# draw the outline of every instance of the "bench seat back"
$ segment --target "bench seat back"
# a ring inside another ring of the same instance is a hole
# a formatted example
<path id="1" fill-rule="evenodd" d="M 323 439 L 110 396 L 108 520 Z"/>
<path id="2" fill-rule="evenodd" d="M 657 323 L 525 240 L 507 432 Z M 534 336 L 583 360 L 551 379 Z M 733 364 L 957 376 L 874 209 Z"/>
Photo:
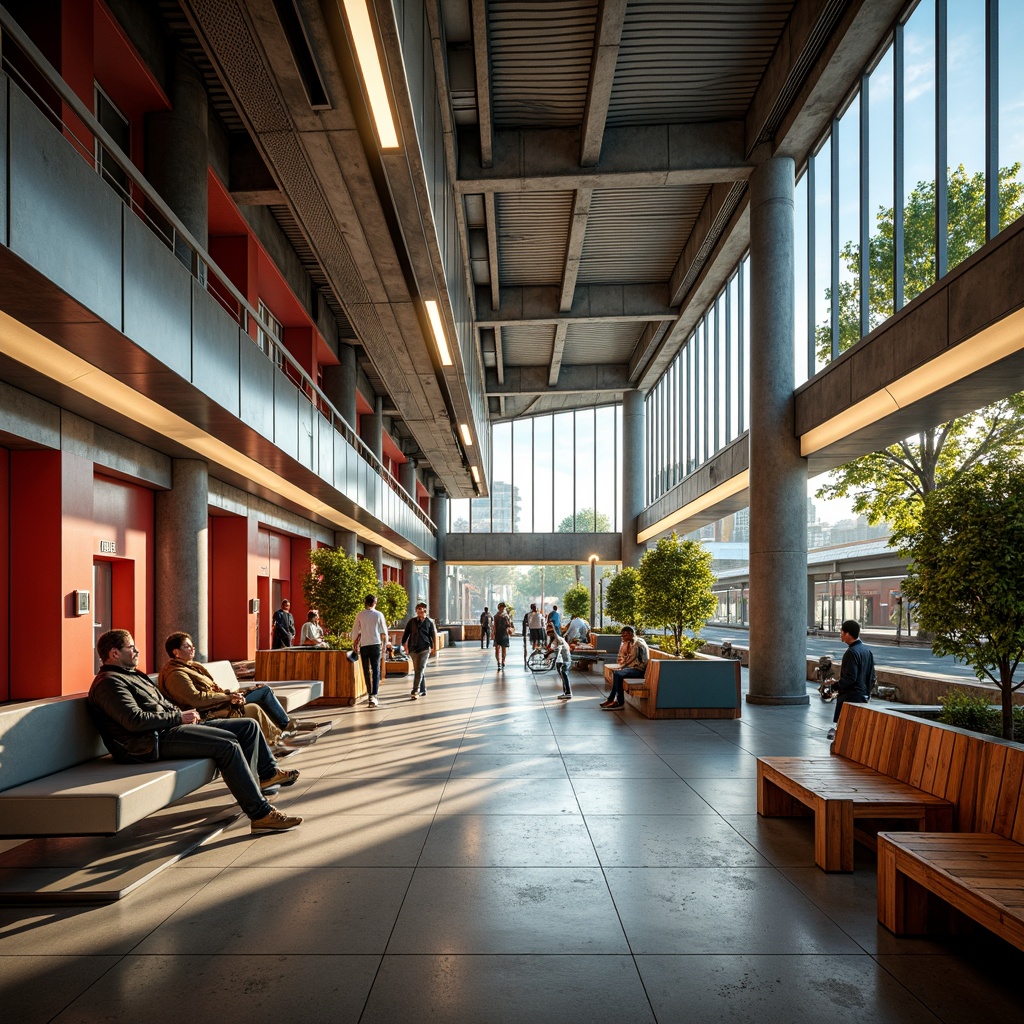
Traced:
<path id="1" fill-rule="evenodd" d="M 0 792 L 106 755 L 107 751 L 89 716 L 85 694 L 12 704 L 0 707 Z"/>
<path id="2" fill-rule="evenodd" d="M 993 832 L 1024 843 L 1024 746 L 1008 741 L 969 733 L 963 730 L 866 704 L 846 703 L 842 709 L 832 753 L 865 765 L 919 789 L 948 800 L 955 804 L 954 827 L 961 832 Z"/>
<path id="3" fill-rule="evenodd" d="M 740 696 L 739 663 L 732 660 L 689 659 L 677 660 L 652 657 L 645 673 L 645 684 L 655 695 L 657 708 L 734 708 L 739 706 Z"/>

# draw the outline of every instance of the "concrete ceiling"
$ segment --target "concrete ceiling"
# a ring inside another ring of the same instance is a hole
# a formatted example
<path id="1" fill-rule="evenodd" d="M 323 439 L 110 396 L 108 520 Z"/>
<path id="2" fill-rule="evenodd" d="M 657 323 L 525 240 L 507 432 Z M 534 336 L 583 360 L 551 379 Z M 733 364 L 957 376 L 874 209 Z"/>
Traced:
<path id="1" fill-rule="evenodd" d="M 423 0 L 439 71 L 437 85 L 471 302 L 473 335 L 491 420 L 616 401 L 626 389 L 652 387 L 747 247 L 746 188 L 756 161 L 782 152 L 803 160 L 902 6 L 895 0 Z M 236 113 L 265 162 L 284 204 L 367 357 L 369 378 L 388 392 L 385 403 L 452 495 L 472 495 L 465 453 L 452 432 L 453 419 L 473 421 L 464 366 L 445 373 L 436 364 L 417 303 L 417 281 L 439 268 L 418 219 L 431 216 L 413 169 L 403 178 L 375 147 L 336 0 L 183 0 L 181 6 Z M 289 7 L 300 13 L 331 107 L 312 110 L 278 14 Z M 392 0 L 369 0 L 389 65 L 402 59 Z M 412 124 L 413 110 L 399 107 L 399 121 Z"/>

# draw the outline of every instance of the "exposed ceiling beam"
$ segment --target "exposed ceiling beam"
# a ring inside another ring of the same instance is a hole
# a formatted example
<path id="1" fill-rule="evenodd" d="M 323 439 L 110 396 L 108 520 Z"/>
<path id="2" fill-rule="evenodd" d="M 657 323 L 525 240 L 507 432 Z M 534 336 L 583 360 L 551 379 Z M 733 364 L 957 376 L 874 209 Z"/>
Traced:
<path id="1" fill-rule="evenodd" d="M 478 125 L 479 157 L 482 167 L 490 167 L 492 162 L 492 122 L 488 34 L 487 29 L 486 0 L 471 0 L 471 12 L 475 61 Z"/>
<path id="2" fill-rule="evenodd" d="M 600 0 L 585 112 L 583 121 L 580 160 L 581 166 L 591 166 L 597 163 L 600 156 L 616 65 L 627 0 Z"/>
<path id="3" fill-rule="evenodd" d="M 504 365 L 503 346 L 501 325 L 494 326 L 496 366 L 495 369 L 499 384 L 504 382 Z"/>
<path id="4" fill-rule="evenodd" d="M 656 125 L 605 129 L 600 161 L 593 167 L 581 168 L 578 162 L 581 144 L 581 128 L 503 130 L 494 133 L 492 163 L 484 165 L 476 133 L 463 128 L 458 131 L 459 157 L 459 179 L 455 184 L 458 193 L 552 191 L 585 188 L 642 188 L 681 184 L 706 184 L 721 181 L 748 180 L 753 168 L 743 154 L 744 123 L 738 120 L 703 124 Z"/>
<path id="5" fill-rule="evenodd" d="M 485 371 L 485 386 L 488 395 L 540 395 L 576 393 L 619 392 L 632 388 L 629 379 L 629 368 L 627 364 L 603 364 L 599 365 L 574 365 L 563 367 L 556 385 L 550 386 L 547 368 L 542 366 L 520 367 L 506 367 L 504 384 L 499 384 L 495 374 L 489 370 Z"/>
<path id="6" fill-rule="evenodd" d="M 562 288 L 559 303 L 559 309 L 564 312 L 571 309 L 579 268 L 579 262 L 583 247 L 593 189 L 577 189 L 574 197 L 569 236 L 562 279 Z M 498 308 L 498 304 L 494 302 L 494 308 Z"/>
<path id="7" fill-rule="evenodd" d="M 554 387 L 558 383 L 567 330 L 567 326 L 564 322 L 558 324 L 556 328 L 548 380 L 549 387 Z"/>
<path id="8" fill-rule="evenodd" d="M 492 192 L 484 194 L 485 222 L 487 241 L 489 273 L 491 293 L 491 303 L 493 308 L 500 307 L 500 285 L 497 220 L 495 196 Z"/>
<path id="9" fill-rule="evenodd" d="M 476 291 L 477 326 L 507 326 L 528 323 L 548 323 L 597 321 L 601 320 L 642 321 L 674 319 L 680 311 L 667 302 L 667 286 L 662 282 L 646 284 L 614 285 L 591 285 L 576 287 L 570 310 L 560 309 L 561 289 L 555 286 L 511 287 L 502 288 L 502 303 L 497 311 L 490 307 L 487 288 L 478 287 Z"/>

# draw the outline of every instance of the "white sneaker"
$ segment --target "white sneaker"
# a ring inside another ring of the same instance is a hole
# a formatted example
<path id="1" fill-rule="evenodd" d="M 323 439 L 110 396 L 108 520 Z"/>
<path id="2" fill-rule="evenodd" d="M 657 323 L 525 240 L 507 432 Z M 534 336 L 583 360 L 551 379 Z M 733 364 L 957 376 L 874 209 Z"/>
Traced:
<path id="1" fill-rule="evenodd" d="M 418 694 L 417 691 L 412 691 L 410 695 L 410 699 L 414 700 L 418 698 Z"/>
<path id="2" fill-rule="evenodd" d="M 378 700 L 376 696 L 371 695 L 368 702 L 370 707 L 376 707 L 378 704 Z"/>
<path id="3" fill-rule="evenodd" d="M 557 699 L 562 700 L 568 700 L 572 699 L 571 693 L 563 693 L 558 695 Z"/>

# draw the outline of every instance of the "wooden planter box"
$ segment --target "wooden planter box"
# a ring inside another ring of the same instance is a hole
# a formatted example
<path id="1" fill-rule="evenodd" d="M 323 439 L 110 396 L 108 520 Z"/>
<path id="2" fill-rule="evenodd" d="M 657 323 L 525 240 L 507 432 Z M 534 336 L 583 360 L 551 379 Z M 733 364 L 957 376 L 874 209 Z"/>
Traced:
<path id="1" fill-rule="evenodd" d="M 287 648 L 256 651 L 255 675 L 256 681 L 281 680 L 320 680 L 324 683 L 323 696 L 312 703 L 318 705 L 354 705 L 356 701 L 366 696 L 367 691 L 360 662 L 349 662 L 346 651 L 318 649 Z"/>

